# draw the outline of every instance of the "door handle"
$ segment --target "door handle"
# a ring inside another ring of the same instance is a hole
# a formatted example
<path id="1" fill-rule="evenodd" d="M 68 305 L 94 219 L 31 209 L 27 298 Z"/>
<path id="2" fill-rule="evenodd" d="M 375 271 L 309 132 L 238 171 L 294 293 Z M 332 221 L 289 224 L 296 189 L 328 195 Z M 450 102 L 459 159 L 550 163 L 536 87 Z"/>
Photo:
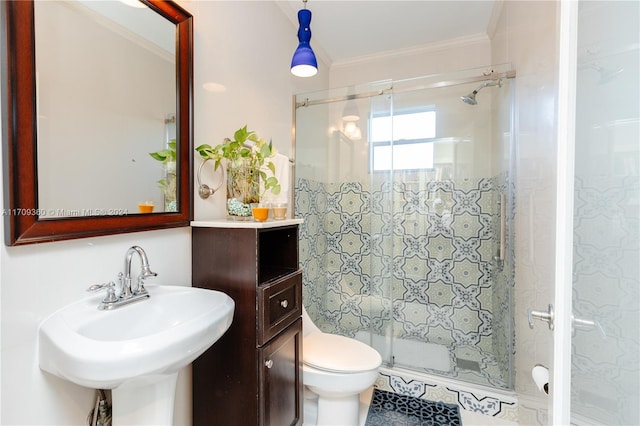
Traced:
<path id="1" fill-rule="evenodd" d="M 572 336 L 576 330 L 584 330 L 586 331 L 596 329 L 600 334 L 604 338 L 606 338 L 606 334 L 601 324 L 596 320 L 588 320 L 584 319 L 576 318 L 572 315 Z"/>
<path id="2" fill-rule="evenodd" d="M 534 329 L 534 320 L 539 320 L 547 323 L 550 330 L 554 330 L 554 312 L 552 304 L 548 305 L 548 311 L 537 311 L 530 309 L 528 311 L 528 323 L 530 328 Z M 595 329 L 600 333 L 603 338 L 606 338 L 606 334 L 601 324 L 596 320 L 589 320 L 577 318 L 572 315 L 571 319 L 572 329 L 572 335 L 574 335 L 576 330 L 584 330 L 586 331 Z"/>
<path id="3" fill-rule="evenodd" d="M 528 323 L 530 328 L 533 329 L 534 327 L 534 320 L 538 320 L 546 322 L 550 331 L 554 329 L 554 312 L 553 307 L 550 303 L 548 306 L 548 311 L 537 311 L 530 309 L 528 311 Z"/>

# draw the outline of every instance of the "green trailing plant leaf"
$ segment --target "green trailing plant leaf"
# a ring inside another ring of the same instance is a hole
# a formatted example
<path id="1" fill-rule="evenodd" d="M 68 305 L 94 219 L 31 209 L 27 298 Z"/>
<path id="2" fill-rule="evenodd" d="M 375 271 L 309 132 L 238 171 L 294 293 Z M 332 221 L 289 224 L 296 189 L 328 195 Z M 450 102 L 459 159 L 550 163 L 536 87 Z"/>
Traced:
<path id="1" fill-rule="evenodd" d="M 272 148 L 271 150 L 271 145 L 266 145 L 265 143 L 260 149 L 260 155 L 265 158 L 269 157 L 271 154 Z"/>
<path id="2" fill-rule="evenodd" d="M 269 191 L 275 195 L 279 194 L 281 189 L 276 177 L 275 176 L 275 166 L 273 162 L 268 160 L 276 155 L 276 151 L 271 140 L 268 143 L 245 125 L 234 132 L 234 139 L 225 138 L 222 143 L 213 147 L 208 144 L 203 144 L 195 148 L 196 152 L 205 160 L 209 159 L 214 160 L 214 167 L 216 171 L 224 161 L 231 167 L 236 167 L 242 163 L 246 164 L 250 168 L 259 171 L 254 175 L 253 179 L 262 180 L 265 192 Z M 272 176 L 267 176 L 263 169 L 265 166 Z"/>
<path id="3" fill-rule="evenodd" d="M 166 166 L 170 163 L 175 163 L 177 159 L 177 141 L 174 138 L 167 143 L 167 147 L 158 151 L 148 153 L 151 157 Z M 175 165 L 172 172 L 168 166 L 166 170 L 167 179 L 162 179 L 157 181 L 158 186 L 163 191 L 165 198 L 165 202 L 168 200 L 175 200 L 176 195 L 175 182 L 176 178 L 175 171 Z"/>
<path id="4" fill-rule="evenodd" d="M 177 144 L 176 140 L 172 140 L 167 143 L 167 148 L 159 150 L 158 151 L 149 153 L 152 158 L 158 161 L 165 163 L 171 162 L 175 162 L 177 158 L 176 150 Z"/>

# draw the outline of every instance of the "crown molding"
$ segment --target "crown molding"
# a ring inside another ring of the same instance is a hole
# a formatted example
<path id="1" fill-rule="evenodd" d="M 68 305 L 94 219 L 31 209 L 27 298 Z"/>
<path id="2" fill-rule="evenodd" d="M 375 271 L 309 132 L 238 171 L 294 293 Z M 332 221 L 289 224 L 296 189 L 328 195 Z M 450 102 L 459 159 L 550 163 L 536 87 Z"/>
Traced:
<path id="1" fill-rule="evenodd" d="M 331 68 L 344 67 L 383 59 L 388 60 L 398 57 L 416 55 L 435 52 L 477 44 L 486 43 L 490 41 L 487 34 L 480 33 L 475 35 L 467 36 L 416 46 L 388 51 L 341 60 L 335 61 L 331 63 Z"/>

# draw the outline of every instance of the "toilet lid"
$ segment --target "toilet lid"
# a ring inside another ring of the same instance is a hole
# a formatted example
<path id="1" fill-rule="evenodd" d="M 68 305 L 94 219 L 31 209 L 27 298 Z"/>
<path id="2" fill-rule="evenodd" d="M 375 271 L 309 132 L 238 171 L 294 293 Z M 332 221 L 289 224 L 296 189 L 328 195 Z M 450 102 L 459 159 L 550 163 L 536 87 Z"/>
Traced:
<path id="1" fill-rule="evenodd" d="M 304 337 L 303 346 L 303 362 L 312 367 L 327 371 L 342 372 L 359 372 L 372 370 L 377 368 L 381 365 L 382 359 L 379 353 L 371 347 L 355 339 L 333 334 L 318 332 L 314 332 Z"/>

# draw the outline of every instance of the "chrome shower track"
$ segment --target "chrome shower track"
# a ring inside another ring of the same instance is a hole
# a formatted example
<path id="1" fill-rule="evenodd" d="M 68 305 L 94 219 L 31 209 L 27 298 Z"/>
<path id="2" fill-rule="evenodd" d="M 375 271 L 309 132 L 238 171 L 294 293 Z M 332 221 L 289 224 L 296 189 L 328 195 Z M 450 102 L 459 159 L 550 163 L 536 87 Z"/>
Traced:
<path id="1" fill-rule="evenodd" d="M 295 108 L 307 107 L 315 105 L 366 98 L 388 94 L 395 93 L 411 92 L 411 91 L 446 87 L 470 83 L 474 83 L 495 80 L 503 78 L 516 78 L 516 70 L 511 70 L 500 73 L 489 73 L 484 75 L 453 80 L 448 80 L 431 83 L 398 89 L 394 89 L 392 84 L 386 88 L 373 91 L 355 94 L 351 94 L 329 98 L 316 100 L 311 100 L 307 99 L 295 103 Z"/>

